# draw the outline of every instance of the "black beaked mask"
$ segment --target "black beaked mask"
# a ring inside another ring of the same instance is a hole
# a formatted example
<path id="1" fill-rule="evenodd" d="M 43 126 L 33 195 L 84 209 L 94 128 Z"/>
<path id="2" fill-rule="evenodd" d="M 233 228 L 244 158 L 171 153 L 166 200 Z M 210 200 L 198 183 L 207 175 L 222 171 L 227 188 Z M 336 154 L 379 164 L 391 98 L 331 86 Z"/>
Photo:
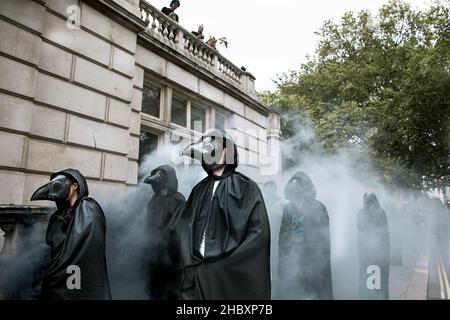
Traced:
<path id="1" fill-rule="evenodd" d="M 54 178 L 48 183 L 38 188 L 33 194 L 30 201 L 45 200 L 54 201 L 57 205 L 58 209 L 62 209 L 68 206 L 68 200 L 70 193 L 70 189 L 72 182 L 67 176 L 63 175 L 59 175 Z"/>
<path id="2" fill-rule="evenodd" d="M 158 171 L 153 173 L 153 174 L 148 176 L 144 179 L 144 183 L 149 184 L 151 185 L 153 190 L 155 194 L 167 195 L 168 191 L 167 180 L 166 173 L 162 170 L 158 170 Z"/>
<path id="3" fill-rule="evenodd" d="M 220 137 L 206 136 L 199 141 L 188 146 L 186 148 L 183 152 L 183 156 L 188 156 L 201 162 L 203 168 L 208 174 L 213 171 L 217 169 L 221 166 L 226 164 L 220 164 L 224 148 L 224 139 Z"/>

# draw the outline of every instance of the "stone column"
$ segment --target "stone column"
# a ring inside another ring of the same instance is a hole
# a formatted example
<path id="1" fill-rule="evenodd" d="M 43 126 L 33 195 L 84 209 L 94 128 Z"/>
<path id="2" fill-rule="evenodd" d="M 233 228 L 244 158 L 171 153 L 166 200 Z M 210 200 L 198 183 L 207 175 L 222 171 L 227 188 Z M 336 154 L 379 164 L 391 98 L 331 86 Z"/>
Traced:
<path id="1" fill-rule="evenodd" d="M 250 73 L 248 72 L 244 72 L 242 75 L 242 85 L 243 91 L 253 98 L 257 100 L 257 96 L 255 88 L 255 82 L 256 78 Z"/>
<path id="2" fill-rule="evenodd" d="M 264 170 L 264 174 L 268 176 L 277 176 L 279 177 L 282 171 L 281 153 L 280 140 L 281 130 L 280 117 L 278 113 L 273 112 L 269 113 L 267 121 L 268 123 L 267 131 L 268 153 L 270 156 L 270 166 Z"/>

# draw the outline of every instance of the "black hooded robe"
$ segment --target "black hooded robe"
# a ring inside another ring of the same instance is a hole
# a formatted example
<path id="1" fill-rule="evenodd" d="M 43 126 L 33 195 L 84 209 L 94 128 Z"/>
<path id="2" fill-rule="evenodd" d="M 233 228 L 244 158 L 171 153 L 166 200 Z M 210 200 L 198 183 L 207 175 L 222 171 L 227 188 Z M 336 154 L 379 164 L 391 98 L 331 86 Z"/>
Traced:
<path id="1" fill-rule="evenodd" d="M 262 194 L 257 184 L 247 177 L 234 171 L 219 178 L 209 176 L 198 184 L 193 190 L 187 202 L 186 208 L 179 226 L 178 244 L 183 258 L 184 266 L 180 289 L 181 299 L 190 300 L 267 300 L 271 298 L 270 263 L 270 230 L 268 218 Z M 201 256 L 198 251 L 200 237 L 199 233 L 198 222 L 202 212 L 207 214 L 206 228 L 207 232 L 205 258 Z M 217 178 L 220 182 L 211 200 L 213 185 Z"/>
<path id="2" fill-rule="evenodd" d="M 100 300 L 111 299 L 111 295 L 105 255 L 105 237 L 106 227 L 104 214 L 99 204 L 93 199 L 88 197 L 88 187 L 86 181 L 78 170 L 69 169 L 51 175 L 52 179 L 58 175 L 63 174 L 72 177 L 79 184 L 79 198 L 73 207 L 69 210 L 57 211 L 51 216 L 46 235 L 46 242 L 51 248 L 51 262 L 43 280 L 41 298 L 51 300 Z M 80 271 L 81 289 L 69 289 L 67 283 L 73 272 L 69 273 L 71 266 L 78 266 Z"/>
<path id="3" fill-rule="evenodd" d="M 291 179 L 287 185 L 285 191 L 286 198 L 290 201 L 284 208 L 279 237 L 279 253 L 277 298 L 281 299 L 302 300 L 328 300 L 333 299 L 332 280 L 330 256 L 330 246 L 329 217 L 325 206 L 315 199 L 316 191 L 309 177 L 302 172 L 298 172 Z M 298 184 L 294 184 L 293 180 L 299 180 Z"/>
<path id="4" fill-rule="evenodd" d="M 178 182 L 175 170 L 169 166 L 161 166 L 152 171 L 151 175 L 155 174 L 159 171 L 164 171 L 167 178 L 167 195 L 163 195 L 159 193 L 155 193 L 147 205 L 147 227 L 149 239 L 149 243 L 144 260 L 148 262 L 148 289 L 150 294 L 150 298 L 156 300 L 170 300 L 177 299 L 177 276 L 180 266 L 179 256 L 177 248 L 175 228 L 178 220 L 186 202 L 185 196 L 178 192 Z"/>
<path id="5" fill-rule="evenodd" d="M 390 241 L 388 224 L 385 212 L 380 206 L 375 195 L 371 194 L 364 197 L 364 208 L 359 211 L 357 219 L 357 233 L 359 264 L 359 294 L 361 299 L 380 299 L 385 300 L 389 299 L 389 283 L 390 253 Z M 368 280 L 372 273 L 367 273 L 370 266 L 378 266 L 380 271 L 380 281 L 381 289 L 371 288 L 367 285 Z"/>
<path id="6" fill-rule="evenodd" d="M 215 137 L 215 141 L 226 141 L 226 149 L 235 151 L 227 153 L 227 162 L 222 175 L 218 177 L 213 175 L 209 166 L 202 162 L 202 167 L 209 175 L 193 188 L 177 228 L 178 240 L 178 246 L 182 258 L 183 266 L 180 278 L 179 295 L 181 300 L 271 300 L 270 249 L 270 227 L 266 208 L 261 191 L 254 181 L 242 174 L 235 171 L 238 165 L 238 153 L 237 148 L 231 137 L 219 130 L 215 130 L 201 138 Z M 201 248 L 203 236 L 205 245 L 203 255 Z"/>

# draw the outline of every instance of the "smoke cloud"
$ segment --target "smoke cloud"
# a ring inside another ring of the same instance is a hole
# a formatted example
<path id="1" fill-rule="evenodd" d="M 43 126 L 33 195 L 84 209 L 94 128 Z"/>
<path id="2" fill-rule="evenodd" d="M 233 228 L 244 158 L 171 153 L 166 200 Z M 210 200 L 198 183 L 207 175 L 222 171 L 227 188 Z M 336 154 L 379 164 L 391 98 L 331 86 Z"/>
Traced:
<path id="1" fill-rule="evenodd" d="M 393 266 L 413 266 L 420 252 L 439 241 L 430 237 L 432 226 L 450 218 L 443 214 L 443 207 L 439 200 L 430 200 L 423 194 L 406 190 L 396 190 L 388 189 L 383 185 L 382 180 L 371 165 L 366 152 L 357 137 L 350 139 L 347 147 L 332 153 L 325 152 L 318 143 L 309 120 L 301 117 L 297 114 L 285 114 L 295 129 L 299 128 L 295 135 L 282 143 L 282 157 L 285 170 L 277 177 L 273 177 L 278 187 L 276 197 L 283 198 L 283 191 L 290 178 L 298 171 L 303 171 L 311 178 L 317 191 L 317 199 L 327 207 L 330 223 L 331 263 L 334 299 L 359 299 L 358 286 L 358 275 L 359 271 L 357 233 L 357 214 L 363 207 L 363 197 L 365 193 L 375 193 L 387 216 L 390 236 L 391 274 Z M 277 240 L 281 215 L 279 206 L 267 205 L 272 227 L 272 242 Z M 379 255 L 387 248 L 375 238 L 371 239 L 366 237 L 365 241 L 380 252 L 364 253 L 367 254 Z M 272 267 L 278 262 L 278 247 L 272 244 Z M 277 270 L 273 270 L 273 288 L 277 285 Z M 314 270 L 315 265 L 302 261 L 302 266 Z M 439 234 L 445 234 L 445 230 L 440 230 Z M 286 204 L 286 200 L 280 202 Z M 293 280 L 296 274 L 292 274 Z"/>
<path id="2" fill-rule="evenodd" d="M 424 247 L 442 238 L 447 233 L 448 225 L 439 222 L 448 220 L 441 206 L 423 195 L 404 190 L 387 190 L 375 170 L 371 167 L 365 151 L 358 142 L 357 137 L 350 141 L 348 147 L 331 154 L 324 151 L 316 141 L 315 135 L 307 119 L 298 118 L 298 132 L 291 138 L 281 143 L 284 170 L 275 176 L 262 176 L 263 182 L 273 180 L 277 187 L 262 188 L 269 214 L 272 236 L 272 288 L 277 287 L 278 251 L 278 237 L 284 207 L 288 202 L 284 197 L 284 188 L 291 177 L 298 171 L 303 171 L 310 177 L 317 191 L 317 200 L 324 204 L 328 212 L 330 223 L 331 262 L 334 299 L 358 299 L 358 276 L 357 213 L 363 206 L 363 194 L 375 193 L 387 216 L 391 246 L 391 265 L 410 265 Z M 191 190 L 205 175 L 200 165 L 185 165 L 181 157 L 181 146 L 169 145 L 156 152 L 146 156 L 140 165 L 138 186 L 126 194 L 117 194 L 97 199 L 105 212 L 107 224 L 107 262 L 113 299 L 148 299 L 147 282 L 144 261 L 145 249 L 151 238 L 146 226 L 146 206 L 153 193 L 151 186 L 142 183 L 142 179 L 158 166 L 168 164 L 175 168 L 179 183 L 179 190 L 187 199 Z M 12 261 L 0 260 L 0 294 L 2 299 L 34 299 L 38 297 L 38 282 L 49 258 L 49 249 L 45 242 L 45 225 L 21 226 L 20 236 L 25 238 L 22 252 Z M 316 264 L 305 262 L 305 267 L 314 269 Z M 437 236 L 430 236 L 432 230 L 438 230 Z M 245 171 L 245 166 L 241 164 L 237 171 Z"/>

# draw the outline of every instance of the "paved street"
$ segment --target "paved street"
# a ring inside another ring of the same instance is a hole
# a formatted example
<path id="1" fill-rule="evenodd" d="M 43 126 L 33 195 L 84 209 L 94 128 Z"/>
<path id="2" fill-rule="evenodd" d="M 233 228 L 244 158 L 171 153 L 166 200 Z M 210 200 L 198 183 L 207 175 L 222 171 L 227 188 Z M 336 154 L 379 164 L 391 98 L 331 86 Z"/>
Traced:
<path id="1" fill-rule="evenodd" d="M 448 236 L 445 231 L 438 234 L 429 227 L 427 228 L 423 227 L 414 229 L 402 239 L 402 265 L 391 265 L 390 272 L 390 300 L 423 300 L 450 299 L 450 286 L 449 282 L 450 268 L 450 258 L 448 242 Z M 441 230 L 445 229 L 446 225 L 441 225 Z"/>

